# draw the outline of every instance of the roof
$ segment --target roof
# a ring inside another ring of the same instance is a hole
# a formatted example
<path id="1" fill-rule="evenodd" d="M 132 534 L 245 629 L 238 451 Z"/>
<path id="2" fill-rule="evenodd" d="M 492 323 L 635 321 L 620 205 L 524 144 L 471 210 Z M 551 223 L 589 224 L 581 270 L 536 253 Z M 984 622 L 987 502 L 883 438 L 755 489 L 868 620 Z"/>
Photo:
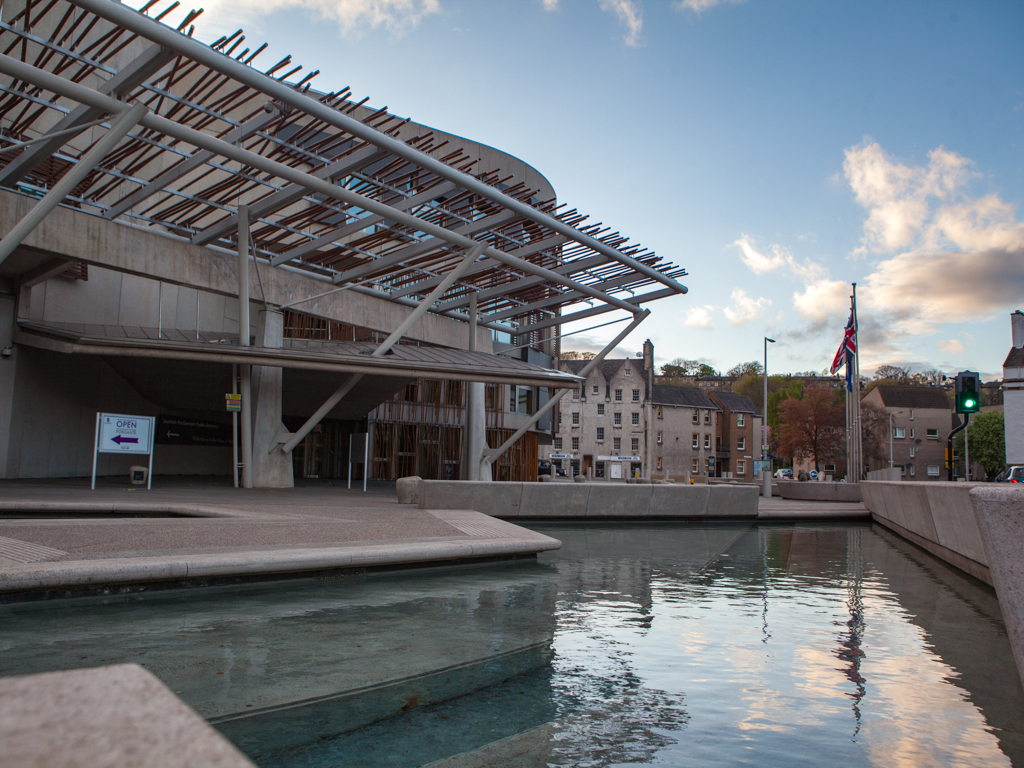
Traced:
<path id="1" fill-rule="evenodd" d="M 197 341 L 195 331 L 183 332 L 179 330 L 66 323 L 40 324 L 21 322 L 13 340 L 18 343 L 64 353 L 264 365 L 291 369 L 324 370 L 403 377 L 477 381 L 491 383 L 517 383 L 539 386 L 578 386 L 579 379 L 574 376 L 503 356 L 434 346 L 396 345 L 383 357 L 372 357 L 370 353 L 379 346 L 375 343 L 314 341 L 285 338 L 284 348 L 242 347 L 237 342 L 237 337 L 200 333 Z"/>
<path id="2" fill-rule="evenodd" d="M 1024 367 L 1024 347 L 1012 347 L 1002 367 Z"/>
<path id="3" fill-rule="evenodd" d="M 195 245 L 237 250 L 237 203 L 248 204 L 254 253 L 274 266 L 300 270 L 329 284 L 347 284 L 399 304 L 424 297 L 462 262 L 471 243 L 488 246 L 479 260 L 440 296 L 437 311 L 465 318 L 471 292 L 477 294 L 484 322 L 522 328 L 558 321 L 559 309 L 595 298 L 637 304 L 661 296 L 664 291 L 634 296 L 637 289 L 659 282 L 672 294 L 686 291 L 674 281 L 686 271 L 554 198 L 539 174 L 512 157 L 366 105 L 345 86 L 326 92 L 309 88 L 319 69 L 303 76 L 291 56 L 271 58 L 240 30 L 204 46 L 188 27 L 201 11 L 192 11 L 177 31 L 146 13 L 107 1 L 85 10 L 64 0 L 15 8 L 0 30 L 4 51 L 19 50 L 21 77 L 6 81 L 0 96 L 0 143 L 13 150 L 0 155 L 0 184 L 30 198 L 42 197 L 83 160 L 116 118 L 110 104 L 145 105 L 149 111 L 89 171 L 63 203 L 86 214 L 187 239 Z M 21 144 L 54 133 L 44 143 Z"/>
<path id="4" fill-rule="evenodd" d="M 634 361 L 628 358 L 608 359 L 606 358 L 598 364 L 597 369 L 602 375 L 606 381 L 610 381 L 627 362 L 633 362 L 636 367 L 642 370 L 642 361 Z M 573 373 L 579 375 L 583 368 L 592 362 L 589 360 L 562 360 L 560 364 Z"/>
<path id="5" fill-rule="evenodd" d="M 663 385 L 654 385 L 652 399 L 653 404 L 663 405 L 684 406 L 707 409 L 720 410 L 707 396 L 700 388 Z"/>
<path id="6" fill-rule="evenodd" d="M 885 407 L 900 407 L 922 409 L 933 409 L 950 410 L 950 403 L 945 393 L 941 388 L 890 385 L 880 385 L 875 388 L 878 392 Z"/>
<path id="7" fill-rule="evenodd" d="M 729 392 L 717 392 L 712 395 L 725 409 L 733 413 L 750 413 L 756 415 L 760 415 L 760 413 L 755 407 L 751 399 L 748 397 Z"/>

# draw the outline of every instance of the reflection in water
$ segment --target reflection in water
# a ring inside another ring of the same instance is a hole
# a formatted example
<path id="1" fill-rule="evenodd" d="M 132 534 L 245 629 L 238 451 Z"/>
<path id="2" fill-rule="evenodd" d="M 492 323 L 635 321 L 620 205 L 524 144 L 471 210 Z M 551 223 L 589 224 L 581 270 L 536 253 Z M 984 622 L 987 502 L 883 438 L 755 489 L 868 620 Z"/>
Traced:
<path id="1" fill-rule="evenodd" d="M 864 525 L 655 525 L 537 525 L 563 542 L 563 549 L 511 567 L 473 567 L 323 583 L 306 579 L 282 584 L 0 607 L 0 674 L 10 674 L 140 659 L 264 766 L 470 766 L 751 765 L 817 766 L 1024 765 L 1024 697 L 993 592 L 886 533 Z"/>

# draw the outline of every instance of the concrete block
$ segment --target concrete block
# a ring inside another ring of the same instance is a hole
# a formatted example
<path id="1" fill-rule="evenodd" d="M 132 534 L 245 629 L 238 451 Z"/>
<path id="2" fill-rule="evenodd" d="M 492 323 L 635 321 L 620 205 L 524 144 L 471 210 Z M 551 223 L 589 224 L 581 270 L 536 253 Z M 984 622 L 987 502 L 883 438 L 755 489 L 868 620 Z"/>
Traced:
<path id="1" fill-rule="evenodd" d="M 518 517 L 524 484 L 520 482 L 466 481 L 444 481 L 426 480 L 422 482 L 419 506 L 424 509 L 469 509 L 496 517 Z"/>
<path id="2" fill-rule="evenodd" d="M 420 498 L 422 479 L 418 476 L 400 477 L 396 482 L 396 487 L 398 502 L 404 504 L 418 504 Z"/>
<path id="3" fill-rule="evenodd" d="M 572 484 L 562 483 L 540 484 L 524 483 L 519 515 L 523 517 L 582 517 L 586 516 L 591 493 L 601 493 L 603 488 L 587 484 Z"/>
<path id="4" fill-rule="evenodd" d="M 576 483 L 583 483 L 587 482 L 586 477 L 581 474 L 573 476 L 573 482 Z"/>
<path id="5" fill-rule="evenodd" d="M 588 503 L 587 512 L 587 517 L 648 517 L 650 504 L 653 485 L 595 484 L 592 488 Z"/>
<path id="6" fill-rule="evenodd" d="M 982 564 L 986 564 L 986 555 L 969 495 L 970 491 L 977 484 L 957 483 L 938 483 L 925 489 L 927 499 L 936 533 L 936 541 L 941 545 L 970 559 Z"/>
<path id="7" fill-rule="evenodd" d="M 704 516 L 711 486 L 703 485 L 658 485 L 652 488 L 652 492 L 649 513 L 650 517 L 699 517 Z"/>
<path id="8" fill-rule="evenodd" d="M 904 527 L 930 541 L 937 541 L 934 523 L 928 501 L 927 490 L 924 483 L 912 482 L 902 482 L 895 485 L 901 504 L 902 511 L 905 522 Z"/>
<path id="9" fill-rule="evenodd" d="M 1024 684 L 1024 489 L 1016 488 L 977 487 L 971 490 L 969 496 L 983 543 L 989 567 L 1021 679 Z"/>
<path id="10" fill-rule="evenodd" d="M 210 766 L 216 768 L 254 768 L 252 764 L 241 752 L 196 714 L 151 673 L 132 663 L 105 667 L 13 677 L 0 680 L 0 710 L 5 713 L 0 729 L 0 752 L 5 766 L 62 766 L 66 768 L 113 768 L 117 766 Z"/>
<path id="11" fill-rule="evenodd" d="M 855 483 L 821 482 L 811 482 L 781 481 L 779 485 L 779 495 L 784 499 L 838 502 L 849 502 L 853 503 L 862 501 L 862 494 L 859 484 Z"/>
<path id="12" fill-rule="evenodd" d="M 707 517 L 757 517 L 759 505 L 759 491 L 757 487 L 752 485 L 713 485 L 708 487 L 709 494 L 705 512 Z"/>

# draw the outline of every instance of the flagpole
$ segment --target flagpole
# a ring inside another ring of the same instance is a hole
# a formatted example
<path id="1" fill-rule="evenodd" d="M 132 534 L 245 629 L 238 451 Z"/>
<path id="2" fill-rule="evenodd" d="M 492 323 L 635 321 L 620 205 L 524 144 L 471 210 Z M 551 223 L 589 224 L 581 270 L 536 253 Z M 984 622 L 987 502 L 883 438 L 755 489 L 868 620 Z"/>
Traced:
<path id="1" fill-rule="evenodd" d="M 859 320 L 857 316 L 856 283 L 852 283 L 852 309 L 854 321 L 854 337 L 855 349 L 854 354 L 853 395 L 852 399 L 853 407 L 853 439 L 854 443 L 853 450 L 856 462 L 856 479 L 858 483 L 863 472 L 862 439 L 860 404 L 860 381 L 859 358 L 860 347 L 859 340 Z"/>

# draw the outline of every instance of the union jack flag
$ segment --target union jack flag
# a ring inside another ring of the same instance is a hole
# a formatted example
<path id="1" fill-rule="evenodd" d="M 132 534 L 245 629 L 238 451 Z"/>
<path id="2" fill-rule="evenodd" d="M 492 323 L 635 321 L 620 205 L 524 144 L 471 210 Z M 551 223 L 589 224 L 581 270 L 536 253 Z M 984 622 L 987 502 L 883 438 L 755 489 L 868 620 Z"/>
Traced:
<path id="1" fill-rule="evenodd" d="M 856 352 L 856 343 L 855 339 L 856 329 L 856 324 L 854 315 L 851 309 L 851 314 L 846 327 L 843 340 L 834 358 L 830 371 L 833 374 L 846 363 L 848 365 L 853 356 Z"/>

